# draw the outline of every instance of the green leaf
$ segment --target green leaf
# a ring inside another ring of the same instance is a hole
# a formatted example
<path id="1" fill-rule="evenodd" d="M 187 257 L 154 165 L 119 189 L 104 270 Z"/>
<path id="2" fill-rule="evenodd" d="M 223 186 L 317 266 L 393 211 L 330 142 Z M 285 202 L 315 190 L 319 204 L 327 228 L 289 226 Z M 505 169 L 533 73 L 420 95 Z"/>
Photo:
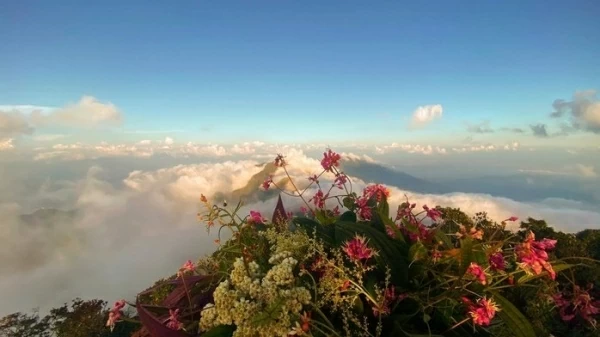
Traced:
<path id="1" fill-rule="evenodd" d="M 302 217 L 298 217 L 293 219 L 293 223 L 297 226 L 303 228 L 307 234 L 312 236 L 315 230 L 318 238 L 322 240 L 325 244 L 332 245 L 334 244 L 334 229 L 332 225 L 326 226 L 321 224 L 314 220 L 308 218 Z"/>
<path id="2" fill-rule="evenodd" d="M 549 275 L 547 271 L 543 271 L 542 273 L 535 275 L 527 275 L 527 274 L 518 279 L 517 284 L 522 284 L 538 278 L 544 277 Z M 577 265 L 567 264 L 556 264 L 558 265 L 553 265 L 553 267 L 554 271 L 558 273 L 558 272 L 571 268 L 575 267 Z"/>
<path id="3" fill-rule="evenodd" d="M 426 257 L 427 255 L 427 249 L 420 240 L 411 246 L 409 250 L 409 257 L 411 261 L 412 262 L 420 260 Z"/>
<path id="4" fill-rule="evenodd" d="M 348 196 L 343 199 L 343 205 L 351 211 L 353 211 L 355 208 L 355 204 L 354 202 L 355 198 L 352 198 Z"/>
<path id="5" fill-rule="evenodd" d="M 453 245 L 450 239 L 446 233 L 442 231 L 438 228 L 436 228 L 434 234 L 437 242 L 441 241 L 447 248 L 451 248 L 454 246 Z"/>
<path id="6" fill-rule="evenodd" d="M 202 337 L 231 337 L 233 334 L 235 330 L 235 326 L 231 325 L 220 325 L 211 329 L 206 332 L 202 333 Z"/>
<path id="7" fill-rule="evenodd" d="M 389 218 L 390 211 L 389 210 L 389 205 L 387 201 L 387 197 L 384 195 L 383 194 L 381 200 L 379 203 L 377 211 L 382 218 Z"/>
<path id="8" fill-rule="evenodd" d="M 473 242 L 471 238 L 467 237 L 467 238 L 461 240 L 461 256 L 460 275 L 463 275 L 466 271 L 470 264 L 473 260 Z"/>
<path id="9" fill-rule="evenodd" d="M 353 222 L 356 223 L 357 221 L 357 217 L 355 213 L 351 211 L 346 211 L 340 216 L 339 221 Z"/>
<path id="10" fill-rule="evenodd" d="M 506 298 L 502 296 L 496 291 L 492 290 L 488 291 L 493 295 L 493 298 L 498 305 L 500 309 L 497 314 L 511 331 L 514 337 L 536 337 L 536 333 L 526 317 Z"/>

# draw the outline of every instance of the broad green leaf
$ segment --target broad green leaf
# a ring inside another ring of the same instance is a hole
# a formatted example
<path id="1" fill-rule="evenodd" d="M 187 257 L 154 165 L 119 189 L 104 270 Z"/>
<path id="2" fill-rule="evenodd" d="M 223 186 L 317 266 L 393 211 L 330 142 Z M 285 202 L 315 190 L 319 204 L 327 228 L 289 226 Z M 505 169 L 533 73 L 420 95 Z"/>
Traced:
<path id="1" fill-rule="evenodd" d="M 382 218 L 389 218 L 390 213 L 389 209 L 389 205 L 387 201 L 387 197 L 384 195 L 383 194 L 381 200 L 379 203 L 377 211 Z"/>
<path id="2" fill-rule="evenodd" d="M 357 221 L 357 217 L 355 213 L 351 211 L 346 211 L 340 216 L 339 221 L 353 222 L 356 223 Z"/>
<path id="3" fill-rule="evenodd" d="M 233 334 L 235 330 L 235 326 L 231 325 L 219 325 L 206 332 L 202 333 L 202 337 L 231 337 Z"/>
<path id="4" fill-rule="evenodd" d="M 466 271 L 468 267 L 473 260 L 473 242 L 471 238 L 467 237 L 467 238 L 461 240 L 461 256 L 460 275 L 463 275 Z"/>
<path id="5" fill-rule="evenodd" d="M 511 331 L 514 337 L 537 337 L 534 329 L 527 319 L 509 300 L 502 296 L 497 291 L 492 290 L 488 291 L 493 295 L 493 298 L 498 305 L 500 309 L 497 314 Z"/>
<path id="6" fill-rule="evenodd" d="M 436 227 L 434 235 L 435 234 L 436 241 L 441 241 L 447 248 L 451 248 L 454 246 L 453 245 L 450 239 L 447 234 L 442 231 L 438 228 L 437 229 Z"/>
<path id="7" fill-rule="evenodd" d="M 535 275 L 527 275 L 527 274 L 518 279 L 517 284 L 522 284 L 538 278 L 545 277 L 549 275 L 547 271 L 543 271 L 542 273 Z M 575 267 L 577 265 L 567 264 L 556 264 L 558 265 L 553 265 L 553 267 L 554 271 L 558 273 L 558 272 L 571 268 Z"/>

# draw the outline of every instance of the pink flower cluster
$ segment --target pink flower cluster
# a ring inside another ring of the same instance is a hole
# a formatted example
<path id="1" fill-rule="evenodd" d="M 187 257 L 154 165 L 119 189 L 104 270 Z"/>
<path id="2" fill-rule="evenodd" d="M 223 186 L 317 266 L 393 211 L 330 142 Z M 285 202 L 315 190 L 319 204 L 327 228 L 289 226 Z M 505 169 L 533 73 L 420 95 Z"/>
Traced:
<path id="1" fill-rule="evenodd" d="M 194 263 L 190 260 L 187 260 L 182 266 L 179 270 L 177 274 L 178 276 L 182 276 L 184 273 L 189 272 L 193 272 L 195 268 L 195 267 Z"/>
<path id="2" fill-rule="evenodd" d="M 375 316 L 384 316 L 390 314 L 392 304 L 397 300 L 403 300 L 402 294 L 401 296 L 396 296 L 395 289 L 392 285 L 384 290 L 384 294 L 382 302 L 380 305 L 371 307 Z"/>
<path id="3" fill-rule="evenodd" d="M 380 184 L 376 184 L 374 185 L 370 185 L 366 187 L 363 191 L 363 196 L 367 198 L 368 199 L 373 198 L 371 197 L 376 196 L 376 201 L 380 203 L 384 195 L 388 199 L 390 195 L 390 192 L 388 188 Z"/>
<path id="4" fill-rule="evenodd" d="M 328 151 L 324 153 L 324 156 L 322 160 L 321 159 L 321 164 L 324 170 L 331 172 L 333 169 L 333 167 L 339 167 L 339 161 L 341 160 L 341 156 L 330 149 Z"/>
<path id="5" fill-rule="evenodd" d="M 505 270 L 505 261 L 502 252 L 498 252 L 491 254 L 489 257 L 489 264 L 492 270 Z"/>
<path id="6" fill-rule="evenodd" d="M 597 321 L 592 316 L 600 314 L 600 301 L 596 300 L 592 297 L 590 295 L 588 291 L 580 288 L 579 286 L 574 286 L 574 294 L 568 294 L 564 292 L 553 295 L 553 299 L 555 304 L 558 308 L 562 320 L 568 322 L 574 319 L 578 315 L 584 320 L 595 326 Z M 592 289 L 591 283 L 587 290 Z M 570 300 L 566 298 L 570 296 Z"/>
<path id="7" fill-rule="evenodd" d="M 399 206 L 399 207 L 395 221 L 399 223 L 398 228 L 402 229 L 405 234 L 408 235 L 409 239 L 414 242 L 419 240 L 423 241 L 428 239 L 430 234 L 429 229 L 411 212 L 417 205 L 406 202 Z M 403 225 L 403 220 L 408 220 L 409 226 L 413 226 L 415 230 L 412 229 L 410 230 Z M 428 206 L 425 205 L 424 208 Z"/>
<path id="8" fill-rule="evenodd" d="M 248 221 L 249 224 L 261 224 L 265 222 L 266 220 L 261 214 L 260 212 L 256 211 L 250 211 L 250 215 Z"/>
<path id="9" fill-rule="evenodd" d="M 534 233 L 530 231 L 527 235 L 523 243 L 518 245 L 515 250 L 521 268 L 528 272 L 532 271 L 537 275 L 541 273 L 545 269 L 549 274 L 554 281 L 556 274 L 552 266 L 548 261 L 548 256 L 547 251 L 553 249 L 558 241 L 549 239 L 544 239 L 540 241 L 535 241 L 535 237 Z"/>
<path id="10" fill-rule="evenodd" d="M 328 194 L 324 194 L 322 190 L 320 188 L 310 200 L 309 198 L 309 202 L 313 202 L 316 207 L 322 209 L 325 207 L 325 201 L 328 197 L 329 196 Z"/>
<path id="11" fill-rule="evenodd" d="M 487 281 L 486 279 L 486 275 L 483 269 L 480 265 L 477 264 L 472 262 L 469 267 L 468 267 L 466 272 L 476 278 L 481 285 L 486 285 Z"/>
<path id="12" fill-rule="evenodd" d="M 442 213 L 438 210 L 434 208 L 435 209 L 431 209 L 426 205 L 424 205 L 422 206 L 425 211 L 427 215 L 427 217 L 431 218 L 433 221 L 437 221 L 442 215 Z"/>
<path id="13" fill-rule="evenodd" d="M 377 254 L 374 250 L 368 247 L 366 238 L 358 235 L 356 235 L 353 239 L 347 241 L 343 247 L 343 250 L 347 255 L 350 259 L 354 261 L 367 260 Z"/>
<path id="14" fill-rule="evenodd" d="M 271 184 L 273 183 L 272 176 L 268 176 L 264 181 L 262 184 L 262 188 L 266 191 L 270 188 Z"/>
<path id="15" fill-rule="evenodd" d="M 372 220 L 371 219 L 372 215 L 372 211 L 368 204 L 369 199 L 365 197 L 358 197 L 355 202 L 356 207 L 357 206 L 358 210 L 358 214 L 360 218 L 366 221 Z"/>
<path id="16" fill-rule="evenodd" d="M 496 313 L 500 310 L 492 299 L 488 299 L 484 297 L 478 300 L 477 303 L 473 303 L 469 298 L 463 297 L 462 299 L 464 304 L 467 305 L 469 315 L 472 317 L 473 321 L 476 325 L 485 326 L 489 326 Z"/>
<path id="17" fill-rule="evenodd" d="M 339 173 L 335 175 L 337 176 L 336 177 L 334 181 L 334 185 L 340 189 L 343 189 L 343 186 L 347 183 L 348 179 L 347 175 L 346 175 L 343 173 Z"/>
<path id="18" fill-rule="evenodd" d="M 170 329 L 174 330 L 178 330 L 182 329 L 183 325 L 179 320 L 179 309 L 173 310 L 174 309 L 169 309 L 169 313 L 170 315 L 167 322 L 166 326 Z"/>
<path id="19" fill-rule="evenodd" d="M 117 322 L 118 322 L 122 315 L 122 310 L 125 306 L 126 304 L 125 300 L 120 300 L 116 302 L 115 303 L 113 307 L 109 312 L 108 320 L 107 321 L 106 326 L 110 328 L 111 332 L 112 332 L 116 323 Z"/>

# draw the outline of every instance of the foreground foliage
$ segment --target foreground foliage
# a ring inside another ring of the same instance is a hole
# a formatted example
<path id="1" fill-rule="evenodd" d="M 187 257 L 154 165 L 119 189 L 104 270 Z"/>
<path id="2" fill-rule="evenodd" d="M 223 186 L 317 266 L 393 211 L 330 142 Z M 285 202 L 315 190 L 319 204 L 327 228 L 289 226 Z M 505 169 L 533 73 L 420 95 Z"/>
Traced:
<path id="1" fill-rule="evenodd" d="M 301 336 L 550 336 L 600 336 L 595 323 L 600 311 L 599 293 L 600 271 L 596 261 L 600 256 L 600 231 L 587 230 L 574 235 L 555 231 L 543 221 L 530 218 L 522 222 L 519 231 L 506 230 L 507 223 L 518 221 L 512 216 L 497 224 L 481 212 L 471 219 L 458 209 L 418 205 L 407 199 L 391 212 L 388 200 L 393 197 L 384 185 L 369 185 L 361 192 L 354 191 L 350 180 L 340 169 L 340 156 L 329 149 L 321 161 L 323 171 L 303 183 L 294 181 L 288 173 L 286 159 L 280 155 L 273 161 L 276 167 L 286 173 L 292 192 L 280 188 L 280 192 L 300 199 L 304 206 L 296 213 L 287 213 L 280 198 L 272 218 L 268 220 L 256 210 L 245 216 L 240 214 L 241 203 L 234 207 L 220 206 L 201 196 L 205 211 L 198 216 L 210 229 L 219 231 L 218 249 L 213 255 L 197 262 L 187 261 L 177 273 L 139 294 L 134 305 L 119 300 L 109 312 L 103 311 L 106 332 L 115 331 L 131 319 L 123 312 L 128 305 L 137 309 L 136 319 L 144 326 L 135 336 Z M 44 322 L 16 313 L 15 319 L 34 332 Z M 80 326 L 82 315 L 73 315 L 61 322 L 63 329 Z M 264 190 L 278 187 L 270 176 L 261 184 Z M 98 325 L 95 319 L 86 324 L 95 329 Z M 59 324 L 53 324 L 53 331 L 62 331 Z M 63 332 L 60 336 L 80 336 Z"/>

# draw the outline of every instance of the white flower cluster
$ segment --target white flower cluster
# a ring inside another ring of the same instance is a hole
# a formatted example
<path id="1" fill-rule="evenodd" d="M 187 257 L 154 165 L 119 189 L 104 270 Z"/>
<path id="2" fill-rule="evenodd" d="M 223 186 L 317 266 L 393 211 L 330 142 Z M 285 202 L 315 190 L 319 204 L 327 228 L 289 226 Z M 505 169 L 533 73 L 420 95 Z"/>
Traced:
<path id="1" fill-rule="evenodd" d="M 215 326 L 235 324 L 236 330 L 233 337 L 257 337 L 287 336 L 299 316 L 303 306 L 309 303 L 311 299 L 310 291 L 303 287 L 296 287 L 293 269 L 297 263 L 290 252 L 282 252 L 272 256 L 269 261 L 273 265 L 263 278 L 258 264 L 254 262 L 245 263 L 240 257 L 234 263 L 230 278 L 220 283 L 214 292 L 214 306 L 207 306 L 202 312 L 200 323 L 201 330 L 205 331 Z"/>

